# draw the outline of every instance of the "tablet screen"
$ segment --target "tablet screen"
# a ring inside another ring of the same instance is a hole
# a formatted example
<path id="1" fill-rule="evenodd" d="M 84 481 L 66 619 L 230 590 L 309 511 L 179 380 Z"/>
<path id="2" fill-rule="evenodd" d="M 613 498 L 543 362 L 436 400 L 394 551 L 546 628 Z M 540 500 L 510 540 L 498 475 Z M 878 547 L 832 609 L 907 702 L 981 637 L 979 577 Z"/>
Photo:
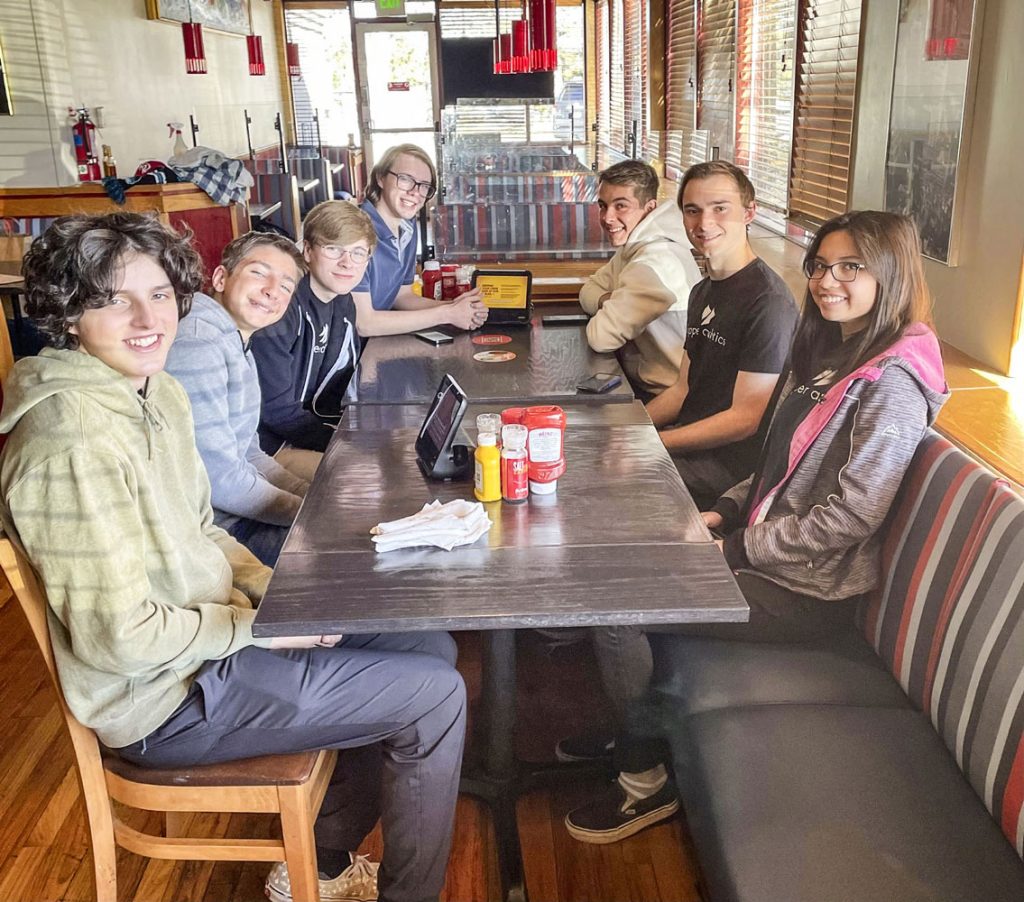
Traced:
<path id="1" fill-rule="evenodd" d="M 529 298 L 530 276 L 526 273 L 503 274 L 478 272 L 476 278 L 476 286 L 480 289 L 483 301 L 489 309 L 526 310 Z"/>
<path id="2" fill-rule="evenodd" d="M 416 443 L 417 456 L 431 468 L 451 440 L 461 424 L 468 403 L 464 392 L 450 375 L 446 374 L 442 380 L 435 394 L 433 403 L 422 424 Z"/>

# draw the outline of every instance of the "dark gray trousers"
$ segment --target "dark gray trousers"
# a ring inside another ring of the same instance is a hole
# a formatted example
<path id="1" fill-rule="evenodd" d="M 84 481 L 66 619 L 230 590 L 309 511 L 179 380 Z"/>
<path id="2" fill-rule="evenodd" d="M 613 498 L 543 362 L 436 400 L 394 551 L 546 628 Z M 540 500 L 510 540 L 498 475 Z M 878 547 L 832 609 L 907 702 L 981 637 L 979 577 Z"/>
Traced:
<path id="1" fill-rule="evenodd" d="M 379 882 L 381 902 L 420 902 L 437 897 L 443 887 L 450 849 L 465 730 L 465 687 L 455 667 L 456 647 L 448 633 L 419 633 L 346 636 L 337 647 L 274 651 L 251 647 L 202 666 L 186 699 L 164 724 L 140 742 L 115 751 L 140 766 L 175 767 L 326 748 L 343 749 L 314 827 L 319 848 L 354 851 L 381 817 L 384 843 Z"/>
<path id="2" fill-rule="evenodd" d="M 750 608 L 749 622 L 654 626 L 594 627 L 591 631 L 598 666 L 604 689 L 614 708 L 619 728 L 616 735 L 615 764 L 620 772 L 639 773 L 665 762 L 665 748 L 661 741 L 650 737 L 642 721 L 649 713 L 643 701 L 649 687 L 653 671 L 653 657 L 647 633 L 653 631 L 748 642 L 815 642 L 833 639 L 852 627 L 858 598 L 830 602 L 792 592 L 751 573 L 743 572 L 736 575 L 738 584 Z"/>

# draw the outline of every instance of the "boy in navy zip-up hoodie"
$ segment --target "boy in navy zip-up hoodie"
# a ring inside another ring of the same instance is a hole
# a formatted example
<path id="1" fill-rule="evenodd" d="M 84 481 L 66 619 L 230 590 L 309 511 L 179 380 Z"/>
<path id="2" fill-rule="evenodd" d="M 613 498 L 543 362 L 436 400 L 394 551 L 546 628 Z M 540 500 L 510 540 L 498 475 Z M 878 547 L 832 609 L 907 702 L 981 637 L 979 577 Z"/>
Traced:
<path id="1" fill-rule="evenodd" d="M 367 215 L 347 201 L 327 201 L 314 208 L 304 222 L 304 256 L 310 272 L 300 283 L 284 318 L 253 336 L 252 350 L 257 362 L 262 398 L 259 432 L 262 449 L 293 472 L 310 481 L 342 413 L 345 396 L 360 350 L 355 310 L 350 291 L 362 277 L 376 242 L 376 233 Z"/>

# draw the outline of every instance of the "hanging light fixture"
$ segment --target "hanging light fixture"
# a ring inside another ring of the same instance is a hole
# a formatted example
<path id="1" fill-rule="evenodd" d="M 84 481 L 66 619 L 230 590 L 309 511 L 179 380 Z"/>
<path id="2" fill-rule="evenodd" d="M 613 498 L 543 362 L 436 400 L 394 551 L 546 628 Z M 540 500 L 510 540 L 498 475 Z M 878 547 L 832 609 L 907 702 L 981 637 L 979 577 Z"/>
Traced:
<path id="1" fill-rule="evenodd" d="M 554 71 L 557 67 L 556 28 L 556 0 L 530 0 L 531 59 L 531 71 L 538 72 Z"/>
<path id="2" fill-rule="evenodd" d="M 202 24 L 192 22 L 191 0 L 189 0 L 188 8 L 190 21 L 182 23 L 182 28 L 185 54 L 186 70 L 187 74 L 207 74 L 207 63 L 203 41 Z"/>
<path id="3" fill-rule="evenodd" d="M 297 77 L 301 76 L 301 72 L 299 52 L 299 45 L 294 42 L 286 42 L 286 53 L 289 75 Z"/>
<path id="4" fill-rule="evenodd" d="M 249 76 L 264 76 L 266 72 L 265 62 L 263 52 L 262 37 L 254 33 L 251 0 L 250 1 L 248 11 L 250 32 L 246 37 L 249 68 Z"/>
<path id="5" fill-rule="evenodd" d="M 494 43 L 494 74 L 516 74 L 553 71 L 557 68 L 556 29 L 556 0 L 522 0 L 520 19 L 511 22 L 511 32 L 501 33 L 501 0 L 495 0 L 496 36 Z"/>
<path id="6" fill-rule="evenodd" d="M 503 35 L 501 29 L 501 0 L 494 0 L 496 28 L 496 36 L 493 43 L 493 74 L 509 74 L 511 70 L 511 35 Z"/>

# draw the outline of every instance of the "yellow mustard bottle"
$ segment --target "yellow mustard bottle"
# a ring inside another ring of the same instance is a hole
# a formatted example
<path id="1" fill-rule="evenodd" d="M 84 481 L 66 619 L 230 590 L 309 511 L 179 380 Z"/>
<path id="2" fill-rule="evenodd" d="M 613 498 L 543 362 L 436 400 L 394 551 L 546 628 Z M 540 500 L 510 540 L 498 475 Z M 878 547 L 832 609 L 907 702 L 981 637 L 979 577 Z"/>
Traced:
<path id="1" fill-rule="evenodd" d="M 475 476 L 474 495 L 481 502 L 499 501 L 501 497 L 500 466 L 500 453 L 496 443 L 496 436 L 492 433 L 481 433 L 478 437 L 478 446 L 475 452 Z"/>

